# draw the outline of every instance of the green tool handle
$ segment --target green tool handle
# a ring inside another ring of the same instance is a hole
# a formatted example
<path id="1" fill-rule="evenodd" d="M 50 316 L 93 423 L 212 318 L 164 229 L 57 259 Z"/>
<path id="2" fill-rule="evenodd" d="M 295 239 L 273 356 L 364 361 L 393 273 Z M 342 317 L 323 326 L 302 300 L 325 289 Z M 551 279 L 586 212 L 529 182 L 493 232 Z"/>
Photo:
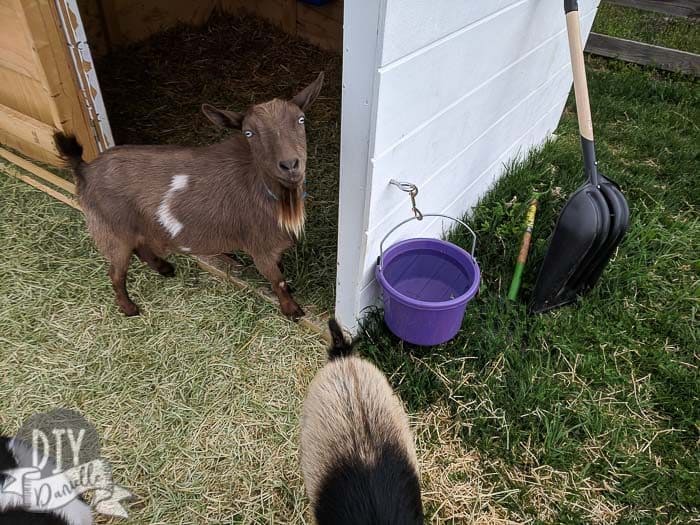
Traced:
<path id="1" fill-rule="evenodd" d="M 525 264 L 517 262 L 516 265 L 513 277 L 508 294 L 508 299 L 515 301 L 517 297 L 518 292 L 521 285 L 523 271 Z"/>
<path id="2" fill-rule="evenodd" d="M 528 255 L 532 231 L 534 226 L 534 222 L 538 204 L 537 200 L 532 200 L 526 216 L 526 226 L 513 277 L 508 294 L 508 299 L 515 301 L 517 297 L 521 284 L 523 272 Z"/>

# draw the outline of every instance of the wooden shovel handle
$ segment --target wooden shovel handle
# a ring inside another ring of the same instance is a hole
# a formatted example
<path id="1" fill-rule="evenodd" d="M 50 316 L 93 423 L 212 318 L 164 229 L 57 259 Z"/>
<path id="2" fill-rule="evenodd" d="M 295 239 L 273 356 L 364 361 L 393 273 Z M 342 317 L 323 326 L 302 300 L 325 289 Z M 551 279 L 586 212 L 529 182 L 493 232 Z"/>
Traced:
<path id="1" fill-rule="evenodd" d="M 582 137 L 594 141 L 592 120 L 586 75 L 584 62 L 583 47 L 581 38 L 579 13 L 577 9 L 566 12 L 566 19 L 573 74 L 577 113 L 580 133 Z"/>

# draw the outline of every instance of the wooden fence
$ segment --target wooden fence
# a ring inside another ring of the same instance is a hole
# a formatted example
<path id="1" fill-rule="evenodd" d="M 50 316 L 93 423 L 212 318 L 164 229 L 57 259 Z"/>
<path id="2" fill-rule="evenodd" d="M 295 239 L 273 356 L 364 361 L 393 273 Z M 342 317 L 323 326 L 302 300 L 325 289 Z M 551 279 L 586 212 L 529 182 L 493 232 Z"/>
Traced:
<path id="1" fill-rule="evenodd" d="M 693 53 L 644 43 L 596 33 L 591 33 L 585 49 L 588 53 L 621 60 L 638 64 L 651 66 L 670 71 L 700 76 L 700 55 Z M 666 15 L 700 20 L 700 0 L 604 0 L 606 3 L 660 13 Z"/>

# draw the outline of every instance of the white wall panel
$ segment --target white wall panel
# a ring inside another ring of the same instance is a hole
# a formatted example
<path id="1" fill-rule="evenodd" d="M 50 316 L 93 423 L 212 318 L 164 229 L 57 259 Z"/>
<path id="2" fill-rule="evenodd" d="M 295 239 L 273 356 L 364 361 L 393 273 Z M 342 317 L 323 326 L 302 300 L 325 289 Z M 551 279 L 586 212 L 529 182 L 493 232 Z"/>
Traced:
<path id="1" fill-rule="evenodd" d="M 524 1 L 521 0 L 387 0 L 387 13 L 384 30 L 385 37 L 381 65 L 385 65 L 436 42 L 445 37 L 497 12 L 510 5 Z"/>
<path id="2" fill-rule="evenodd" d="M 411 214 L 407 196 L 388 183 L 393 178 L 410 181 L 420 186 L 418 204 L 422 211 L 460 216 L 469 210 L 502 173 L 505 164 L 544 142 L 557 124 L 572 83 L 562 0 L 383 0 L 372 16 L 380 18 L 372 29 L 356 27 L 361 17 L 347 18 L 350 1 L 346 2 L 345 45 L 353 40 L 361 47 L 371 41 L 375 56 L 366 51 L 362 60 L 355 56 L 352 67 L 344 64 L 343 127 L 338 287 L 337 309 L 346 324 L 352 325 L 365 306 L 375 303 L 377 296 L 373 276 L 380 240 L 391 227 Z M 427 220 L 397 233 L 394 241 L 417 235 L 438 236 L 444 231 L 442 221 Z M 588 36 L 599 0 L 580 0 L 583 36 Z M 350 84 L 365 84 L 366 106 L 346 100 Z M 363 135 L 347 131 L 359 125 L 370 126 Z M 348 77 L 355 69 L 365 75 L 362 81 Z M 353 51 L 345 47 L 346 60 Z M 355 137 L 351 145 L 344 137 Z M 344 195 L 352 195 L 349 205 Z"/>
<path id="3" fill-rule="evenodd" d="M 424 213 L 441 213 L 456 206 L 461 200 L 461 208 L 457 212 L 460 216 L 471 207 L 490 185 L 493 180 L 489 175 L 495 171 L 500 174 L 504 165 L 517 153 L 524 153 L 523 145 L 529 143 L 525 138 L 530 136 L 530 130 L 556 107 L 561 111 L 564 101 L 561 96 L 572 82 L 568 64 L 562 67 L 552 78 L 504 115 L 465 150 L 433 176 L 429 183 L 423 185 L 418 196 L 418 206 Z M 362 281 L 363 287 L 371 277 L 371 267 L 378 253 L 380 240 L 395 224 L 411 215 L 407 196 L 392 186 L 387 190 L 399 193 L 404 204 L 375 223 L 370 223 L 367 235 L 367 250 L 364 266 L 368 269 Z M 424 230 L 435 236 L 440 235 L 441 229 L 433 221 L 424 225 Z M 410 237 L 412 232 L 404 230 L 396 235 L 395 241 Z M 390 174 L 384 174 L 374 170 L 375 180 L 391 179 Z M 541 143 L 553 128 L 540 138 Z M 378 208 L 376 217 L 382 216 Z M 484 184 L 484 177 L 489 181 Z"/>
<path id="4" fill-rule="evenodd" d="M 431 46 L 424 52 L 381 68 L 380 73 L 377 109 L 375 153 L 380 155 L 421 126 L 432 120 L 440 120 L 455 102 L 479 86 L 487 82 L 518 59 L 551 37 L 564 30 L 565 24 L 562 2 L 550 0 L 530 0 L 517 3 L 499 12 L 497 16 L 488 17 L 443 41 L 437 46 Z M 540 76 L 543 65 L 534 69 L 531 74 Z"/>
<path id="5" fill-rule="evenodd" d="M 479 197 L 489 189 L 502 173 L 503 167 L 509 162 L 525 156 L 534 148 L 540 147 L 552 131 L 557 127 L 562 111 L 562 104 L 556 104 L 551 110 L 544 115 L 522 136 L 520 140 L 501 155 L 475 183 L 460 194 L 442 211 L 446 214 L 459 217 L 463 213 L 465 206 L 472 207 L 477 203 Z M 450 221 L 435 220 L 431 221 L 426 221 L 417 225 L 416 221 L 405 231 L 396 231 L 396 237 L 392 236 L 387 242 L 391 244 L 391 239 L 401 240 L 403 238 L 422 236 L 433 237 L 452 227 Z M 372 305 L 381 304 L 378 286 L 373 278 L 376 255 L 366 263 L 365 284 L 359 294 L 359 304 L 364 308 Z M 478 263 L 479 255 L 479 239 L 477 239 L 476 257 Z"/>

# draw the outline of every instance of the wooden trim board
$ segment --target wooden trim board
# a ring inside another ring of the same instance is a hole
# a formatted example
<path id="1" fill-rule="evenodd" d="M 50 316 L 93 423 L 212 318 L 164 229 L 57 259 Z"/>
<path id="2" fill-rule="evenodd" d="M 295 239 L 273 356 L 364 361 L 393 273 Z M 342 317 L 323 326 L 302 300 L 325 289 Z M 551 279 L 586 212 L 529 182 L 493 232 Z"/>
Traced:
<path id="1" fill-rule="evenodd" d="M 19 167 L 75 196 L 76 192 L 75 184 L 54 174 L 11 152 L 1 147 L 0 148 L 0 156 Z"/>
<path id="2" fill-rule="evenodd" d="M 80 206 L 76 200 L 42 183 L 31 177 L 21 174 L 15 174 L 7 173 L 8 175 L 16 178 L 44 192 L 62 202 L 78 210 L 81 210 Z"/>
<path id="3" fill-rule="evenodd" d="M 642 65 L 654 66 L 665 70 L 684 73 L 700 77 L 700 55 L 653 45 L 595 33 L 591 33 L 586 46 L 585 51 L 589 53 L 610 58 L 614 58 Z"/>
<path id="4" fill-rule="evenodd" d="M 695 18 L 700 17 L 700 2 L 697 0 L 605 0 L 605 3 L 626 7 L 655 12 L 667 15 L 690 18 Z"/>
<path id="5" fill-rule="evenodd" d="M 201 268 L 212 274 L 233 284 L 238 288 L 248 290 L 253 292 L 265 301 L 277 307 L 280 307 L 277 299 L 270 290 L 255 287 L 241 277 L 244 271 L 243 265 L 227 255 L 218 255 L 216 256 L 193 256 Z M 298 321 L 300 325 L 319 333 L 326 341 L 330 342 L 330 337 L 327 328 L 328 315 L 314 313 L 314 308 L 307 305 L 301 306 L 305 310 L 306 315 Z"/>
<path id="6" fill-rule="evenodd" d="M 19 156 L 5 149 L 0 147 L 0 157 L 10 162 L 22 170 L 26 171 L 35 177 L 21 173 L 12 173 L 5 170 L 0 170 L 8 175 L 16 178 L 44 192 L 62 202 L 76 209 L 80 210 L 80 205 L 74 197 L 75 191 L 75 186 L 71 183 Z M 44 182 L 51 184 L 52 186 L 46 185 Z"/>

